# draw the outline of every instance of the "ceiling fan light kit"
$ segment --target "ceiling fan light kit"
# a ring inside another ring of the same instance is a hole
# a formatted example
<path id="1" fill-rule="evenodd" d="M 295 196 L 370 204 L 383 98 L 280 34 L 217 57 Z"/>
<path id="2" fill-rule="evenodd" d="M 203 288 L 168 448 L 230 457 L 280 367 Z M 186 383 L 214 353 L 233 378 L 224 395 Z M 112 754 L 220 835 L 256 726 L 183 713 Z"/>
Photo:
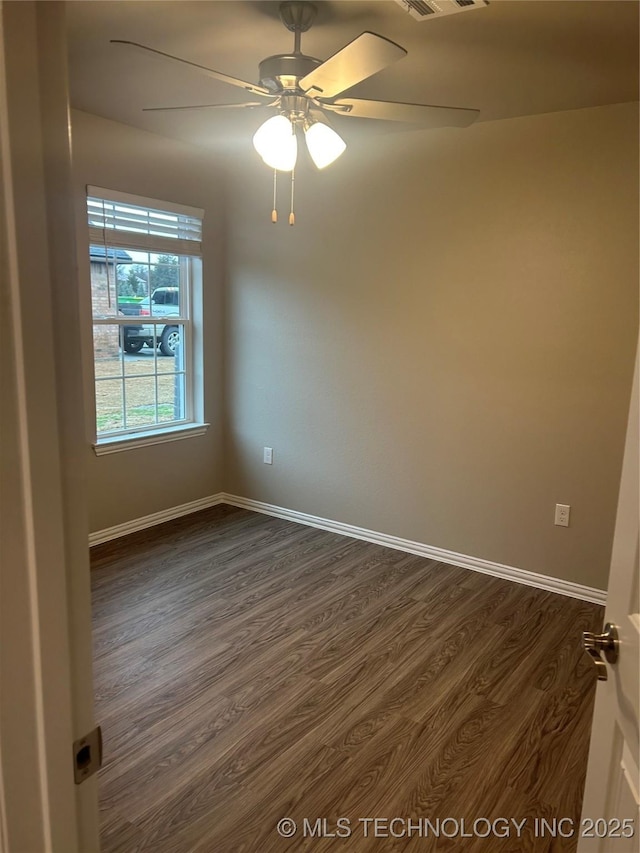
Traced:
<path id="1" fill-rule="evenodd" d="M 254 147 L 266 165 L 279 171 L 290 172 L 295 168 L 297 157 L 297 147 L 296 124 L 283 114 L 269 118 L 259 127 L 253 138 Z M 331 128 L 319 120 L 306 120 L 302 124 L 308 151 L 312 160 L 318 169 L 322 169 L 334 162 L 346 150 L 346 142 Z"/>
<path id="2" fill-rule="evenodd" d="M 139 43 L 121 40 L 112 41 L 167 61 L 177 63 L 210 77 L 242 89 L 264 100 L 244 103 L 150 108 L 154 112 L 187 109 L 245 108 L 250 109 L 276 108 L 277 114 L 263 122 L 254 134 L 253 144 L 260 157 L 274 172 L 274 205 L 272 221 L 277 222 L 275 200 L 276 172 L 291 172 L 291 212 L 288 223 L 294 224 L 293 203 L 294 173 L 298 152 L 297 130 L 303 131 L 309 155 L 317 168 L 322 169 L 334 162 L 346 150 L 346 144 L 336 131 L 318 116 L 327 113 L 371 119 L 404 122 L 423 127 L 467 126 L 478 117 L 478 110 L 337 97 L 344 92 L 404 57 L 408 51 L 386 38 L 371 32 L 363 33 L 325 61 L 301 53 L 301 36 L 314 22 L 317 10 L 313 4 L 304 0 L 285 0 L 279 7 L 280 18 L 287 29 L 294 33 L 294 48 L 292 54 L 280 54 L 268 57 L 259 64 L 259 84 L 250 83 Z M 431 6 L 449 4 L 458 11 L 487 3 L 483 0 L 428 0 Z M 423 0 L 397 0 L 403 6 L 425 4 Z"/>
<path id="3" fill-rule="evenodd" d="M 253 143 L 256 150 L 266 164 L 280 171 L 292 171 L 295 166 L 297 153 L 296 134 L 298 128 L 302 128 L 309 153 L 314 164 L 320 169 L 324 168 L 334 162 L 346 149 L 346 143 L 329 125 L 310 115 L 308 99 L 299 95 L 285 95 L 281 97 L 280 114 L 265 121 L 254 134 Z"/>

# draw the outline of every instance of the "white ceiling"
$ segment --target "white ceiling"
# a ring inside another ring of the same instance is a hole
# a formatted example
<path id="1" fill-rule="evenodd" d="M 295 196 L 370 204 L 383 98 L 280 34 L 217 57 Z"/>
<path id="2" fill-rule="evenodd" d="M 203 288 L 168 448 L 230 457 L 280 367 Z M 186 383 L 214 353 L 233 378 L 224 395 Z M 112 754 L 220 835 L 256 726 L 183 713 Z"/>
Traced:
<path id="1" fill-rule="evenodd" d="M 353 96 L 480 109 L 480 121 L 638 100 L 638 3 L 634 0 L 495 0 L 488 7 L 434 20 L 416 22 L 391 0 L 333 0 L 316 3 L 319 13 L 312 29 L 302 37 L 302 52 L 324 60 L 366 29 L 383 35 L 408 49 L 408 56 L 351 90 Z M 268 55 L 291 52 L 294 38 L 278 20 L 278 2 L 241 0 L 160 2 L 153 0 L 104 2 L 100 0 L 68 3 L 71 103 L 76 108 L 157 133 L 205 146 L 233 146 L 265 120 L 263 111 L 216 110 L 159 114 L 141 112 L 143 107 L 245 101 L 242 91 L 191 71 L 109 43 L 110 38 L 135 41 L 252 82 L 258 82 L 258 62 Z M 365 126 L 368 134 L 400 129 L 391 123 L 342 118 L 339 131 L 347 136 Z"/>

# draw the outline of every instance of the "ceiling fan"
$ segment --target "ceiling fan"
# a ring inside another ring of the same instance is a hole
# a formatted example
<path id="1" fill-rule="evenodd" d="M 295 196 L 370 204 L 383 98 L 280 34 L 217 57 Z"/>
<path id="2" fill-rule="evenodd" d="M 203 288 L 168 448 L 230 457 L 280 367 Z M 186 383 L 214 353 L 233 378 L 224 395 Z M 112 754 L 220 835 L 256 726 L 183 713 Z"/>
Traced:
<path id="1" fill-rule="evenodd" d="M 410 123 L 427 128 L 470 125 L 477 117 L 479 110 L 342 97 L 342 93 L 405 56 L 407 51 L 387 38 L 371 32 L 364 32 L 325 61 L 301 53 L 301 35 L 312 27 L 317 12 L 316 7 L 305 0 L 285 0 L 279 7 L 280 20 L 294 35 L 293 53 L 270 56 L 259 62 L 259 84 L 251 83 L 136 42 L 114 39 L 111 43 L 124 45 L 149 55 L 191 68 L 212 78 L 245 90 L 260 99 L 241 103 L 159 107 L 147 108 L 148 112 L 202 109 L 274 109 L 278 112 L 262 124 L 254 136 L 254 146 L 266 164 L 275 170 L 293 172 L 297 157 L 297 129 L 302 128 L 310 155 L 317 168 L 323 168 L 336 160 L 346 148 L 346 144 L 327 121 L 327 114 Z"/>

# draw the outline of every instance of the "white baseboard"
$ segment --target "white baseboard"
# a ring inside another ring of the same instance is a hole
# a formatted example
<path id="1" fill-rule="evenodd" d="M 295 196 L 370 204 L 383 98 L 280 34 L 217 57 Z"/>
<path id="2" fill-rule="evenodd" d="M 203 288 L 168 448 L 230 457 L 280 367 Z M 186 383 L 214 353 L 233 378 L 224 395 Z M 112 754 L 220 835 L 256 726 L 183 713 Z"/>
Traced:
<path id="1" fill-rule="evenodd" d="M 560 579 L 470 556 L 374 531 L 257 501 L 234 495 L 223 494 L 223 503 L 318 528 L 453 565 L 536 588 L 601 605 L 606 604 L 606 591 Z"/>
<path id="2" fill-rule="evenodd" d="M 89 546 L 94 546 L 165 522 L 189 514 L 223 503 L 225 497 L 223 493 L 218 494 L 199 499 L 174 507 L 156 512 L 115 526 L 91 533 L 89 537 Z"/>
<path id="3" fill-rule="evenodd" d="M 324 518 L 262 502 L 221 492 L 217 494 L 152 514 L 90 534 L 89 541 L 90 547 L 218 504 L 226 504 L 336 533 L 453 565 L 547 591 L 602 605 L 606 604 L 606 591 L 467 555 Z"/>

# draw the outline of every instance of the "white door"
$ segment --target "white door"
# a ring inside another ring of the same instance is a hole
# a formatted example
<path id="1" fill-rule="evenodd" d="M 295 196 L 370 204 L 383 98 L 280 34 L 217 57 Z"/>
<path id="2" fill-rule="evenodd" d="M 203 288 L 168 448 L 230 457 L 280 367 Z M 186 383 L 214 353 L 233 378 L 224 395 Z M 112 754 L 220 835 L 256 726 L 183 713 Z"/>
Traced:
<path id="1" fill-rule="evenodd" d="M 598 683 L 578 853 L 637 853 L 640 849 L 639 719 L 640 639 L 640 618 L 638 553 L 639 531 L 639 368 L 636 360 L 615 532 L 605 620 L 616 625 L 619 636 L 619 657 L 615 663 L 606 665 L 607 680 Z"/>

